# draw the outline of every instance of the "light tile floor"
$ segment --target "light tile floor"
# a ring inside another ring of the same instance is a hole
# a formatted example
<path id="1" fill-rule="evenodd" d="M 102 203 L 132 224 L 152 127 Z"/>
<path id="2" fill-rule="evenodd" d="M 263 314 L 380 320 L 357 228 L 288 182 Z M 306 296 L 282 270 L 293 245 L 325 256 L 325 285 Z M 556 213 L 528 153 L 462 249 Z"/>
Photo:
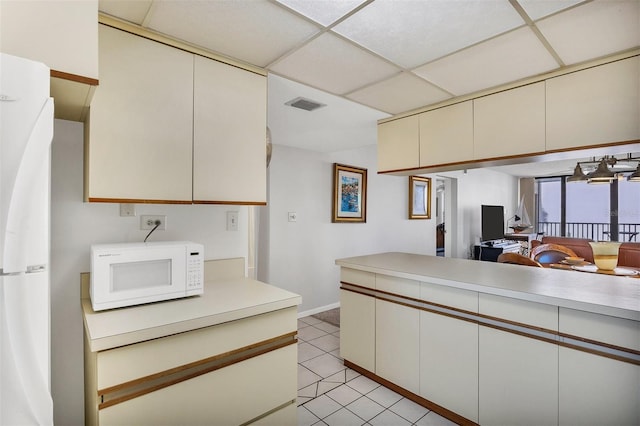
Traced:
<path id="1" fill-rule="evenodd" d="M 310 316 L 298 320 L 298 424 L 302 426 L 315 425 L 358 426 L 362 425 L 379 426 L 430 425 L 447 426 L 456 425 L 448 420 L 358 373 L 344 366 L 339 353 L 339 328 Z"/>

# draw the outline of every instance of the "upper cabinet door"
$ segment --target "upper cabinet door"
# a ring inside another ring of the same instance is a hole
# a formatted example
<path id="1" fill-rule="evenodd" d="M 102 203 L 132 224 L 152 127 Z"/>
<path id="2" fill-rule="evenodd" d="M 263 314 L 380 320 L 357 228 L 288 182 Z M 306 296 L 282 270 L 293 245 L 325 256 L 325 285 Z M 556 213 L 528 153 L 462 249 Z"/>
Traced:
<path id="1" fill-rule="evenodd" d="M 547 139 L 546 146 L 547 151 L 631 141 L 640 139 L 640 56 L 630 58 L 550 79 L 546 82 L 546 116 L 547 124 L 546 135 Z"/>
<path id="2" fill-rule="evenodd" d="M 215 61 L 196 56 L 194 75 L 194 122 L 193 197 L 194 203 L 259 204 L 266 204 L 266 124 L 267 92 L 266 77 Z"/>
<path id="3" fill-rule="evenodd" d="M 192 192 L 193 55 L 167 46 L 108 27 L 99 25 L 100 57 L 100 82 L 91 105 L 87 157 L 86 194 L 89 201 L 107 201 L 134 200 L 142 202 L 191 202 Z"/>
<path id="4" fill-rule="evenodd" d="M 473 109 L 472 100 L 426 112 L 420 115 L 420 167 L 436 165 L 441 165 L 468 161 L 473 159 Z"/>
<path id="5" fill-rule="evenodd" d="M 540 82 L 476 99 L 474 101 L 474 159 L 478 160 L 505 157 L 523 154 L 540 153 L 545 152 L 545 82 Z"/>
<path id="6" fill-rule="evenodd" d="M 384 123 L 378 125 L 378 171 L 395 171 L 416 168 L 419 166 L 419 131 L 418 116 L 410 116 L 404 118 Z"/>

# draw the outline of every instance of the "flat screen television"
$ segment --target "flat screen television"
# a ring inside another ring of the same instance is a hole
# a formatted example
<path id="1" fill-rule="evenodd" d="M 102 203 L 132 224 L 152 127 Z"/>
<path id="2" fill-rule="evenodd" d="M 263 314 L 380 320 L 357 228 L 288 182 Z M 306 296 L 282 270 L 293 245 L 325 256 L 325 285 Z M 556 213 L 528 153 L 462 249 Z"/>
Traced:
<path id="1" fill-rule="evenodd" d="M 488 205 L 481 205 L 481 238 L 483 242 L 504 239 L 504 206 Z"/>

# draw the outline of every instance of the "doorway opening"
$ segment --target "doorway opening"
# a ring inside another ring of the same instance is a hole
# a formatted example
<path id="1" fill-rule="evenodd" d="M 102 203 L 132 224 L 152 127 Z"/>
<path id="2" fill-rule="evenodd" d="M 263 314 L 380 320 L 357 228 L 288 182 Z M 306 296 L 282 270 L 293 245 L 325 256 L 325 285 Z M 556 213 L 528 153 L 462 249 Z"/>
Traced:
<path id="1" fill-rule="evenodd" d="M 436 221 L 436 255 L 444 257 L 445 255 L 445 216 L 444 218 L 446 193 L 445 190 L 445 183 L 443 179 L 436 179 L 436 197 L 435 201 Z"/>

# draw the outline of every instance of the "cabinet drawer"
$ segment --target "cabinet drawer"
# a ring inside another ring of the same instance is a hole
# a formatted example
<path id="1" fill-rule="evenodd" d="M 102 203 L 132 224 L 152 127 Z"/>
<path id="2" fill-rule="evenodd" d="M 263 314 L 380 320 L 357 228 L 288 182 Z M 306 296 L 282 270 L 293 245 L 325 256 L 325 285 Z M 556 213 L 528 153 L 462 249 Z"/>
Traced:
<path id="1" fill-rule="evenodd" d="M 225 353 L 279 336 L 297 331 L 297 319 L 296 308 L 293 307 L 269 313 L 201 329 L 97 353 L 97 388 L 100 390 L 208 358 L 216 355 Z"/>
<path id="2" fill-rule="evenodd" d="M 341 267 L 340 278 L 341 282 L 358 285 L 364 287 L 375 288 L 375 281 L 376 277 L 374 273 Z"/>
<path id="3" fill-rule="evenodd" d="M 201 425 L 209 424 L 224 425 L 236 425 L 248 422 L 268 412 L 272 409 L 295 399 L 297 386 L 297 349 L 295 344 L 273 351 L 191 379 L 101 410 L 98 415 L 100 423 L 106 425 Z"/>
<path id="4" fill-rule="evenodd" d="M 449 287 L 428 283 L 422 283 L 421 285 L 420 298 L 425 301 L 463 310 L 476 313 L 478 312 L 478 293 L 476 292 Z"/>
<path id="5" fill-rule="evenodd" d="M 559 331 L 568 334 L 613 345 L 640 351 L 640 322 L 631 320 L 618 318 L 575 310 L 564 308 L 560 308 L 559 315 Z"/>
<path id="6" fill-rule="evenodd" d="M 479 294 L 479 313 L 485 315 L 532 326 L 554 331 L 558 331 L 558 309 L 557 307 L 534 302 L 523 301 L 504 297 L 485 294 Z"/>
<path id="7" fill-rule="evenodd" d="M 420 282 L 413 280 L 400 278 L 381 275 L 376 275 L 376 280 L 375 285 L 377 290 L 383 291 L 413 298 L 418 298 L 420 295 Z"/>

